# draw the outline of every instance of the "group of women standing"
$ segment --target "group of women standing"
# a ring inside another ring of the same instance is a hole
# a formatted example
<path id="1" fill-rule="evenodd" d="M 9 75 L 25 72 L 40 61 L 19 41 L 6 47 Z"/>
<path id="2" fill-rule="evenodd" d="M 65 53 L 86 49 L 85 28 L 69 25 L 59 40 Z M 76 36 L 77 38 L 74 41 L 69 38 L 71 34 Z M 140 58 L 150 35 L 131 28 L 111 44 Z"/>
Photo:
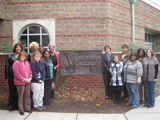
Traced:
<path id="1" fill-rule="evenodd" d="M 50 98 L 54 98 L 54 90 L 51 90 L 52 84 L 56 79 L 56 73 L 59 66 L 59 54 L 55 53 L 54 50 L 55 47 L 53 45 L 49 45 L 49 50 L 44 50 L 43 46 L 39 46 L 39 44 L 35 42 L 31 42 L 30 47 L 31 53 L 27 55 L 23 50 L 23 46 L 19 43 L 15 44 L 13 49 L 13 53 L 9 54 L 6 60 L 5 69 L 5 76 L 8 80 L 9 90 L 9 105 L 8 103 L 9 110 L 12 110 L 18 108 L 21 115 L 24 115 L 24 111 L 32 113 L 31 109 L 30 88 L 33 93 L 33 107 L 38 110 L 42 110 L 47 109 L 42 105 L 51 105 Z M 123 90 L 123 98 L 129 98 L 129 102 L 126 104 L 134 108 L 139 107 L 140 101 L 144 102 L 144 106 L 149 108 L 154 107 L 155 103 L 155 85 L 157 80 L 158 70 L 158 65 L 159 63 L 152 50 L 148 49 L 145 54 L 144 49 L 140 48 L 137 53 L 133 52 L 130 55 L 128 51 L 128 47 L 125 43 L 122 47 L 122 54 L 118 55 L 114 55 L 111 51 L 111 47 L 107 45 L 103 48 L 105 52 L 102 57 L 103 69 L 103 76 L 105 88 L 106 99 L 110 99 L 115 98 L 114 101 L 115 104 L 120 104 L 121 94 Z"/>
<path id="2" fill-rule="evenodd" d="M 158 65 L 159 63 L 152 50 L 148 49 L 145 54 L 145 50 L 141 48 L 136 52 L 131 52 L 130 55 L 128 51 L 128 47 L 126 44 L 122 45 L 122 54 L 118 55 L 113 55 L 113 53 L 111 53 L 111 49 L 108 45 L 104 47 L 105 52 L 102 57 L 103 69 L 103 76 L 105 88 L 106 99 L 112 99 L 114 96 L 114 103 L 119 105 L 121 97 L 121 93 L 123 90 L 123 98 L 125 99 L 129 97 L 129 102 L 125 104 L 128 105 L 132 107 L 133 108 L 138 108 L 140 104 L 140 100 L 145 105 L 142 107 L 146 107 L 150 108 L 155 106 L 155 85 L 157 80 L 158 70 Z"/>
<path id="3" fill-rule="evenodd" d="M 49 48 L 50 51 L 46 50 L 44 51 L 43 45 L 39 47 L 39 44 L 35 42 L 30 43 L 30 48 L 32 52 L 28 56 L 23 50 L 23 46 L 19 43 L 15 44 L 14 46 L 13 53 L 12 53 L 7 57 L 5 67 L 5 76 L 7 80 L 8 78 L 9 90 L 9 105 L 8 103 L 9 110 L 12 110 L 18 108 L 20 113 L 20 115 L 24 115 L 24 112 L 32 112 L 31 109 L 31 101 L 30 88 L 32 92 L 33 103 L 33 107 L 38 110 L 42 110 L 46 109 L 43 105 L 51 105 L 50 98 L 54 98 L 54 92 L 55 91 L 51 90 L 52 82 L 56 80 L 56 74 L 55 76 L 58 66 L 59 68 L 59 54 L 55 53 L 54 50 L 54 46 L 50 45 Z"/>

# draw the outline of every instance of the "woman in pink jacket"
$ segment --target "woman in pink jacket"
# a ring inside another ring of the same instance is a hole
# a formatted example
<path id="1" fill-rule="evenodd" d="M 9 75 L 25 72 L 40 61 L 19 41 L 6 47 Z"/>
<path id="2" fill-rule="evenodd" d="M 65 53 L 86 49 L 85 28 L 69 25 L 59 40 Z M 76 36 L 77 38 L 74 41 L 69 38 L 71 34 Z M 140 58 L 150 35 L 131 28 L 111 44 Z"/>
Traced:
<path id="1" fill-rule="evenodd" d="M 17 89 L 18 95 L 18 107 L 20 114 L 20 115 L 24 115 L 24 111 L 27 112 L 31 113 L 32 112 L 31 109 L 30 91 L 30 85 L 32 77 L 32 74 L 31 67 L 28 61 L 27 60 L 27 54 L 25 52 L 21 52 L 17 59 L 18 60 L 14 62 L 13 67 L 14 79 L 14 83 Z"/>

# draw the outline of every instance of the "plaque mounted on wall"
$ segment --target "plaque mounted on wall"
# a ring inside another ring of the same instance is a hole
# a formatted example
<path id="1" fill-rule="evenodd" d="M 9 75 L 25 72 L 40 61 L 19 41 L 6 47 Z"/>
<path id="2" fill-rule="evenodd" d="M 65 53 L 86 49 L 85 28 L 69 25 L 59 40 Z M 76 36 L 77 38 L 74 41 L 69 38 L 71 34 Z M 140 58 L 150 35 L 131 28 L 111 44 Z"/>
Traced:
<path id="1" fill-rule="evenodd" d="M 73 51 L 69 50 L 71 51 L 60 51 L 60 75 L 101 75 L 102 73 L 102 67 L 101 69 L 102 65 L 101 61 L 102 55 L 102 51 L 100 50 L 81 50 Z"/>

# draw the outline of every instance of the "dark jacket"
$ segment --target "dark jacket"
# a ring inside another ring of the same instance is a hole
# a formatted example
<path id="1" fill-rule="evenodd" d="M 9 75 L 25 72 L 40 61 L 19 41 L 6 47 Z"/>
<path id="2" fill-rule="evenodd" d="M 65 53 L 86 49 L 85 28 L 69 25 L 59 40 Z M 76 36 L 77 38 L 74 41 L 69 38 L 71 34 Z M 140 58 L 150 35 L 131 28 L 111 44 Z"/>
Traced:
<path id="1" fill-rule="evenodd" d="M 49 63 L 50 62 L 46 61 L 46 59 L 43 59 L 43 61 L 45 68 L 46 75 L 45 78 L 51 78 L 50 69 Z"/>
<path id="2" fill-rule="evenodd" d="M 32 82 L 39 82 L 39 80 L 45 81 L 45 70 L 44 63 L 42 61 L 37 63 L 38 62 L 31 61 L 30 63 L 32 71 L 33 79 L 32 77 Z M 42 78 L 38 78 L 38 74 L 40 71 L 41 77 Z"/>
<path id="3" fill-rule="evenodd" d="M 27 59 L 27 60 L 30 64 L 31 60 L 31 57 L 33 53 L 29 53 Z"/>
<path id="4" fill-rule="evenodd" d="M 123 53 L 121 53 L 119 57 L 120 57 L 120 61 L 122 61 L 124 66 L 125 66 L 126 62 L 129 60 L 130 56 L 129 51 L 128 53 L 122 60 L 122 57 Z"/>
<path id="5" fill-rule="evenodd" d="M 50 61 L 46 61 L 46 59 L 44 57 L 42 60 L 44 64 L 45 68 L 45 72 L 46 74 L 45 78 L 49 78 L 52 79 L 53 77 L 53 65 L 51 61 L 50 59 Z M 50 66 L 51 68 L 50 64 L 52 64 L 52 73 L 51 75 Z"/>
<path id="6" fill-rule="evenodd" d="M 13 64 L 16 60 L 16 57 L 14 53 L 11 53 L 11 55 L 10 53 L 6 59 L 5 66 L 5 77 L 6 79 L 11 78 L 15 79 L 14 78 L 13 72 L 12 68 Z"/>
<path id="7" fill-rule="evenodd" d="M 111 53 L 110 60 L 111 61 L 109 61 L 107 56 L 105 52 L 102 56 L 102 60 L 103 68 L 103 72 L 108 72 L 110 68 L 110 65 L 112 61 L 114 55 L 115 54 Z"/>

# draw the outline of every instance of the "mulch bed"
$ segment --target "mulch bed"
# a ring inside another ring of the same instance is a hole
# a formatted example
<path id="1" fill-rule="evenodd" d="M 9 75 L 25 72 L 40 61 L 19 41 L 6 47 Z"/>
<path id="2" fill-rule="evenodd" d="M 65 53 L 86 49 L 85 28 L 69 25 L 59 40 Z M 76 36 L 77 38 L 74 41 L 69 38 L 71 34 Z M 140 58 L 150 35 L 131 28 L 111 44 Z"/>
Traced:
<path id="1" fill-rule="evenodd" d="M 104 90 L 105 89 L 93 89 L 93 94 L 91 98 L 91 94 L 90 89 L 79 89 L 75 87 L 71 89 L 73 90 L 72 91 L 71 98 L 69 92 L 69 88 L 63 89 L 56 89 L 55 92 L 55 99 L 51 99 L 52 103 L 51 105 L 45 105 L 46 108 L 45 112 L 53 112 L 72 113 L 124 113 L 130 110 L 131 109 L 130 107 L 125 105 L 128 101 L 126 100 L 121 100 L 120 104 L 114 104 L 113 100 L 105 99 Z M 8 110 L 7 103 L 8 105 L 8 89 L 6 88 L 0 88 L 0 109 L 3 110 Z M 159 95 L 160 93 L 160 85 L 156 87 L 156 95 Z M 37 111 L 35 110 L 33 109 L 33 111 Z"/>
<path id="2" fill-rule="evenodd" d="M 49 112 L 53 112 L 72 113 L 123 113 L 131 109 L 127 106 L 125 104 L 127 101 L 122 100 L 120 104 L 115 104 L 114 105 L 113 100 L 108 100 L 104 98 L 104 89 L 97 89 L 93 90 L 93 95 L 91 98 L 90 90 L 88 89 L 80 89 L 74 88 L 76 89 L 72 90 L 72 94 L 70 98 L 69 89 L 62 91 L 55 92 L 55 99 L 51 99 L 52 103 L 51 105 L 45 105 L 45 106 L 47 109 L 43 111 Z M 7 103 L 8 105 L 8 89 L 4 88 L 0 88 L 0 109 L 3 110 L 8 110 Z M 37 111 L 35 110 L 33 109 L 33 111 Z"/>

